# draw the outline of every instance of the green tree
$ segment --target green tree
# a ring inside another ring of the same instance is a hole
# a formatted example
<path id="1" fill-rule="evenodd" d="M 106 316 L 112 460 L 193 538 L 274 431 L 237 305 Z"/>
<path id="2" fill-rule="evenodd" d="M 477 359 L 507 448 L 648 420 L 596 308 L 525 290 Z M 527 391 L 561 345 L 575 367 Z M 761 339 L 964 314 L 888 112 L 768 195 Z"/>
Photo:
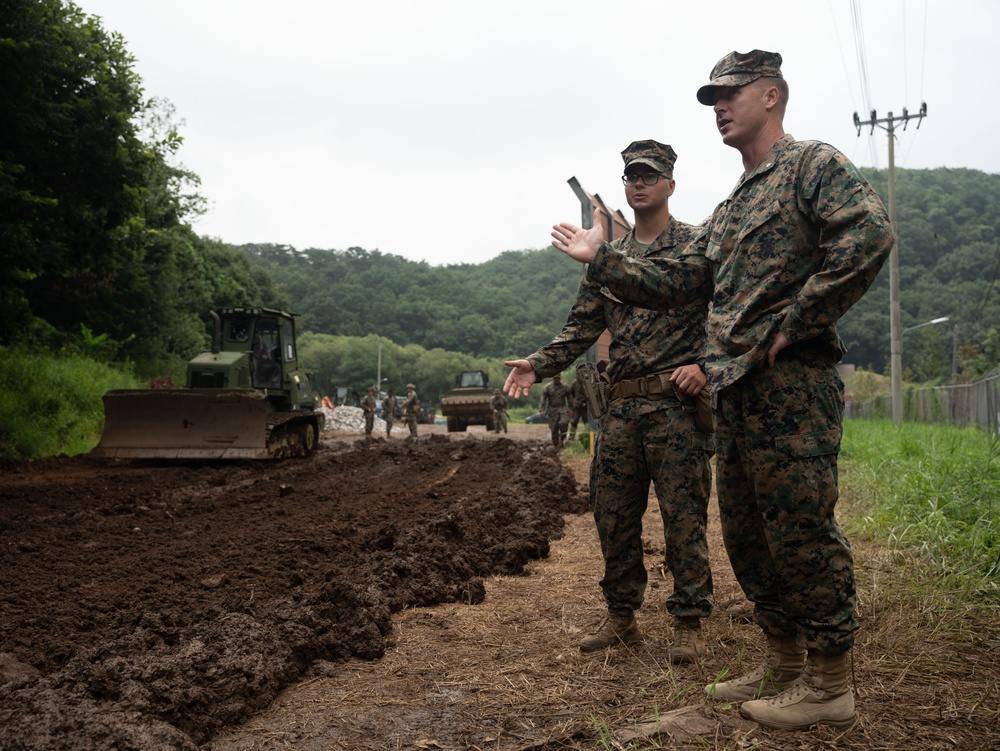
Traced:
<path id="1" fill-rule="evenodd" d="M 153 304 L 153 293 L 132 248 L 120 241 L 120 232 L 141 205 L 143 185 L 152 156 L 139 139 L 134 118 L 144 107 L 138 76 L 120 35 L 109 33 L 72 3 L 55 0 L 4 0 L 0 21 L 0 69 L 4 72 L 0 93 L 0 244 L 5 248 L 0 263 L 0 342 L 23 339 L 36 316 L 62 332 L 78 330 L 81 323 L 119 339 L 127 335 L 123 322 Z"/>

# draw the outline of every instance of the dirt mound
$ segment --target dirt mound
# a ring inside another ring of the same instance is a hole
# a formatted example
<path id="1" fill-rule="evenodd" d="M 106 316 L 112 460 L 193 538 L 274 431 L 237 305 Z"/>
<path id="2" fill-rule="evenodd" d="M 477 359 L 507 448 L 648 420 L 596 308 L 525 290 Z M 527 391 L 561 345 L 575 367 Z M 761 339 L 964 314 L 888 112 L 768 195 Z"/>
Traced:
<path id="1" fill-rule="evenodd" d="M 520 573 L 529 561 L 549 555 L 549 541 L 562 535 L 564 514 L 584 511 L 587 501 L 544 443 L 454 440 L 434 435 L 418 440 L 325 445 L 310 461 L 238 464 L 107 462 L 83 458 L 3 463 L 0 484 L 0 747 L 10 751 L 48 749 L 193 749 L 221 727 L 240 722 L 266 705 L 315 661 L 380 657 L 392 642 L 392 615 L 404 608 L 449 602 L 479 603 L 484 596 L 483 576 Z"/>

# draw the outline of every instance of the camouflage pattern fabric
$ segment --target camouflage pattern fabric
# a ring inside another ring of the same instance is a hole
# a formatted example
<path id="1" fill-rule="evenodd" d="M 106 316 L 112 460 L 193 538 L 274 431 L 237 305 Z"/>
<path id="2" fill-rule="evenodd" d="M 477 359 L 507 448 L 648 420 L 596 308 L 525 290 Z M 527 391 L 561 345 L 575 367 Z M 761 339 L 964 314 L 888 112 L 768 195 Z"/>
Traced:
<path id="1" fill-rule="evenodd" d="M 836 466 L 843 392 L 834 368 L 845 352 L 834 324 L 869 288 L 892 249 L 893 235 L 885 208 L 869 185 L 845 156 L 824 143 L 795 141 L 788 135 L 779 139 L 759 166 L 745 175 L 680 258 L 631 259 L 604 244 L 588 269 L 588 277 L 633 303 L 662 308 L 711 298 L 707 368 L 716 403 L 719 500 L 727 552 L 748 598 L 756 598 L 757 623 L 770 634 L 788 633 L 792 623 L 807 647 L 836 654 L 852 647 L 854 628 L 853 566 L 846 539 L 831 522 L 838 492 Z M 766 356 L 779 330 L 793 343 L 779 354 L 775 369 L 767 368 Z"/>
<path id="2" fill-rule="evenodd" d="M 374 420 L 377 402 L 373 394 L 369 391 L 361 402 L 365 423 L 365 431 L 366 435 L 371 435 L 374 425 Z"/>
<path id="3" fill-rule="evenodd" d="M 569 427 L 570 435 L 570 439 L 574 438 L 577 432 L 578 426 L 582 419 L 586 424 L 588 407 L 586 394 L 581 381 L 575 380 L 570 387 L 571 410 Z"/>
<path id="4" fill-rule="evenodd" d="M 419 399 L 415 390 L 410 390 L 403 404 L 404 420 L 408 427 L 411 437 L 417 437 L 417 424 L 420 408 Z"/>
<path id="5" fill-rule="evenodd" d="M 647 507 L 649 486 L 653 482 L 663 524 L 664 544 L 664 564 L 673 577 L 673 590 L 666 600 L 666 610 L 676 617 L 707 617 L 713 606 L 713 587 L 706 532 L 708 502 L 711 490 L 710 449 L 712 436 L 697 432 L 692 414 L 683 412 L 676 398 L 653 400 L 638 397 L 613 401 L 601 419 L 590 471 L 591 502 L 605 562 L 605 571 L 600 583 L 608 607 L 638 610 L 643 601 L 647 577 L 642 538 L 642 519 Z"/>
<path id="6" fill-rule="evenodd" d="M 391 434 L 391 430 L 393 426 L 395 418 L 396 402 L 395 396 L 387 396 L 382 402 L 383 414 L 383 418 L 386 424 L 386 428 L 387 436 Z"/>
<path id="7" fill-rule="evenodd" d="M 716 413 L 717 475 L 723 533 L 733 568 L 749 600 L 755 603 L 755 620 L 765 632 L 775 636 L 794 636 L 800 628 L 806 646 L 828 654 L 841 654 L 851 647 L 857 623 L 854 617 L 856 598 L 852 551 L 834 516 L 838 497 L 837 458 L 840 447 L 844 389 L 829 350 L 805 344 L 788 348 L 799 350 L 778 358 L 773 368 L 758 368 L 719 394 Z"/>
<path id="8" fill-rule="evenodd" d="M 565 325 L 552 341 L 528 357 L 539 380 L 564 372 L 598 339 L 605 329 L 611 332 L 608 372 L 612 382 L 640 377 L 694 362 L 703 355 L 705 339 L 706 296 L 692 295 L 688 304 L 664 310 L 662 295 L 652 294 L 652 305 L 637 305 L 623 302 L 606 286 L 589 278 L 590 274 L 583 279 Z M 624 256 L 653 259 L 679 258 L 685 247 L 700 233 L 700 229 L 672 219 L 662 234 L 645 250 L 635 241 L 633 230 L 614 243 Z"/>
<path id="9" fill-rule="evenodd" d="M 705 523 L 710 490 L 710 465 L 711 437 L 697 432 L 691 413 L 684 413 L 673 395 L 660 400 L 637 398 L 614 401 L 599 427 L 591 469 L 590 496 L 606 565 L 601 585 L 608 607 L 637 609 L 643 601 L 646 579 L 641 536 L 641 520 L 648 503 L 649 484 L 653 481 L 664 524 L 665 563 L 674 580 L 674 589 L 667 599 L 668 612 L 680 617 L 708 615 L 713 603 L 711 571 L 709 567 Z M 611 333 L 608 370 L 613 382 L 650 375 L 696 361 L 702 355 L 705 343 L 706 299 L 696 299 L 682 307 L 660 311 L 624 303 L 605 286 L 584 277 L 565 326 L 552 342 L 528 357 L 539 377 L 561 372 L 584 353 L 607 328 Z M 636 241 L 633 230 L 614 243 L 627 257 L 678 258 L 700 230 L 672 219 L 658 238 L 644 250 Z"/>
<path id="10" fill-rule="evenodd" d="M 564 443 L 568 428 L 570 407 L 569 389 L 564 383 L 552 381 L 544 387 L 540 404 L 540 411 L 548 418 L 553 445 L 559 447 Z"/>
<path id="11" fill-rule="evenodd" d="M 731 384 L 762 362 L 779 329 L 791 341 L 817 340 L 841 357 L 845 351 L 834 324 L 868 289 L 890 253 L 894 237 L 883 204 L 851 162 L 829 145 L 813 141 L 797 142 L 789 134 L 780 139 L 753 173 L 744 177 L 726 200 L 718 206 L 700 234 L 679 258 L 632 259 L 604 244 L 588 269 L 588 278 L 604 284 L 623 300 L 654 308 L 669 308 L 711 299 L 706 364 L 713 393 Z"/>
<path id="12" fill-rule="evenodd" d="M 496 394 L 491 397 L 490 405 L 493 411 L 494 425 L 494 432 L 507 432 L 507 426 L 508 422 L 507 417 L 508 399 L 501 394 Z"/>

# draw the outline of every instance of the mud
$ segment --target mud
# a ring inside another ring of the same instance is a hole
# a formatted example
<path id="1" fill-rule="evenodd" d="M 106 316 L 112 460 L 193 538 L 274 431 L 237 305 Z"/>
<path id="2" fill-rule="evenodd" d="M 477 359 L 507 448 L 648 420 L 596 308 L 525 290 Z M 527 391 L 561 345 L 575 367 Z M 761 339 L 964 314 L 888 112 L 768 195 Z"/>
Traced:
<path id="1" fill-rule="evenodd" d="M 563 514 L 584 512 L 587 500 L 544 442 L 462 439 L 431 435 L 414 440 L 325 442 L 313 458 L 280 463 L 171 463 L 103 461 L 84 457 L 0 463 L 0 747 L 9 751 L 100 749 L 160 751 L 198 748 L 221 729 L 239 723 L 268 705 L 281 690 L 299 680 L 317 662 L 379 658 L 393 642 L 393 616 L 405 608 L 443 603 L 480 603 L 485 595 L 484 576 L 521 573 L 528 562 L 549 555 L 549 542 L 563 534 Z"/>

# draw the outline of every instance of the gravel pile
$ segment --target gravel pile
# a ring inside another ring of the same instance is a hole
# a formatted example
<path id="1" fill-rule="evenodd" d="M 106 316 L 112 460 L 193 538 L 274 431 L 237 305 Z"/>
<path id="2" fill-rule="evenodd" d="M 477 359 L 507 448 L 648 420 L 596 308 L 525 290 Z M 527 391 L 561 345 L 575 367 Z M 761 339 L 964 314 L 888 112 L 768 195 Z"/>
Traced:
<path id="1" fill-rule="evenodd" d="M 359 407 L 348 406 L 344 405 L 333 409 L 322 408 L 326 422 L 325 430 L 358 431 L 364 431 L 365 426 L 363 410 Z M 375 417 L 373 432 L 384 433 L 386 429 L 386 424 L 381 418 Z"/>

